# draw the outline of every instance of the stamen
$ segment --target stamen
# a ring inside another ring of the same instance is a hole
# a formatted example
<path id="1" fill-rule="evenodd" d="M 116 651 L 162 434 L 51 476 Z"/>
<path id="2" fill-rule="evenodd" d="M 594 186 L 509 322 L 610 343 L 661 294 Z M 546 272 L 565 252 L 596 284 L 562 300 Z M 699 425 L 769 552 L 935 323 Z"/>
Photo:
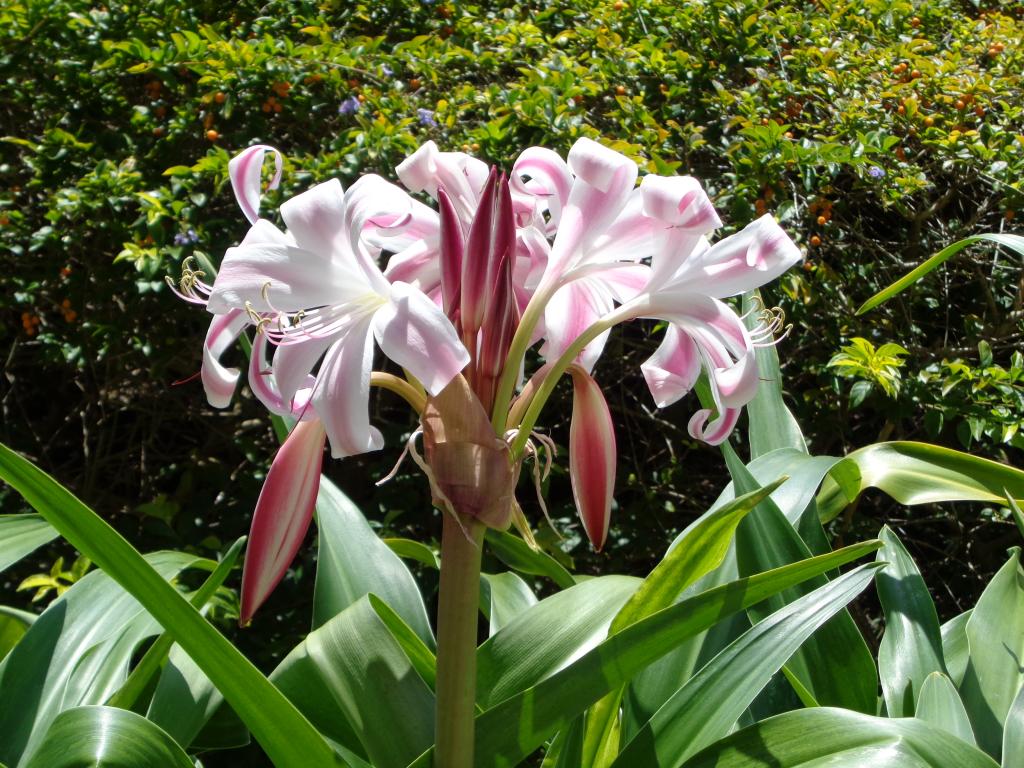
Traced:
<path id="1" fill-rule="evenodd" d="M 762 302 L 758 311 L 758 325 L 749 333 L 754 347 L 764 347 L 773 346 L 786 337 L 792 329 L 792 324 L 786 324 L 786 318 L 784 310 L 780 307 L 765 308 Z M 775 334 L 781 330 L 783 332 L 776 338 Z M 754 298 L 760 302 L 758 296 Z"/>
<path id="2" fill-rule="evenodd" d="M 182 261 L 182 272 L 177 284 L 170 276 L 166 276 L 165 280 L 173 292 L 180 298 L 191 303 L 205 304 L 213 288 L 201 279 L 207 274 L 202 270 L 194 268 L 195 256 L 190 256 Z"/>
<path id="3" fill-rule="evenodd" d="M 523 449 L 523 458 L 532 458 L 532 475 L 538 502 L 544 516 L 549 525 L 559 539 L 563 538 L 554 523 L 549 513 L 543 493 L 542 484 L 549 477 L 554 456 L 558 453 L 552 438 L 535 431 L 531 433 L 531 437 L 536 438 L 543 448 L 545 453 L 544 467 L 542 472 L 538 449 L 531 438 L 526 440 Z M 504 437 L 505 441 L 511 444 L 519 433 L 517 429 L 506 430 Z"/>
<path id="4" fill-rule="evenodd" d="M 404 460 L 409 453 L 415 442 L 418 436 L 422 435 L 422 429 L 416 429 L 410 436 L 402 452 L 392 470 L 385 476 L 374 484 L 379 487 L 393 479 L 397 474 Z"/>

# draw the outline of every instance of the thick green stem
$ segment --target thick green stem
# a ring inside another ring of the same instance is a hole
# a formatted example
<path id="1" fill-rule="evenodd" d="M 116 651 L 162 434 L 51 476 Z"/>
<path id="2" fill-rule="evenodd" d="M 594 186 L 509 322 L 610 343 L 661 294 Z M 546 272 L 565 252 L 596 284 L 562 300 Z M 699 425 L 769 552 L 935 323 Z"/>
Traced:
<path id="1" fill-rule="evenodd" d="M 437 635 L 435 756 L 435 768 L 469 768 L 473 765 L 476 688 L 476 657 L 481 557 L 485 526 L 472 518 L 463 518 L 462 523 L 451 513 L 445 513 L 443 523 Z"/>

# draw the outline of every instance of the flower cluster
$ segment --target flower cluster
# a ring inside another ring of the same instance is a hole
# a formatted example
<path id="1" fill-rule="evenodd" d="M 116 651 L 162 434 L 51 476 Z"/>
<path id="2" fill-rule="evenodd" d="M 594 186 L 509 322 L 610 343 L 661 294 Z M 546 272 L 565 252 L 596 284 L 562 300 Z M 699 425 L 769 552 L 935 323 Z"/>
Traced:
<path id="1" fill-rule="evenodd" d="M 543 147 L 524 150 L 507 177 L 467 154 L 444 152 L 428 141 L 395 169 L 404 189 L 376 175 L 363 176 L 345 191 L 336 179 L 320 184 L 280 205 L 284 231 L 258 216 L 264 155 L 275 156 L 274 187 L 281 177 L 281 154 L 265 144 L 248 148 L 231 161 L 229 172 L 237 200 L 252 227 L 239 245 L 228 250 L 212 285 L 188 263 L 176 291 L 214 313 L 204 348 L 202 378 L 211 404 L 222 407 L 230 401 L 240 372 L 222 366 L 220 356 L 247 327 L 256 330 L 248 375 L 251 390 L 273 412 L 298 421 L 275 460 L 257 506 L 243 580 L 243 620 L 247 620 L 284 574 L 311 520 L 325 441 L 336 458 L 382 448 L 382 435 L 368 421 L 368 387 L 378 384 L 404 396 L 421 415 L 425 461 L 411 448 L 429 476 L 435 503 L 454 515 L 474 517 L 497 528 L 523 519 L 512 492 L 524 457 L 538 458 L 550 441 L 533 431 L 544 403 L 563 373 L 569 373 L 575 390 L 570 439 L 570 476 L 579 513 L 594 547 L 601 548 L 607 535 L 615 471 L 615 438 L 609 410 L 592 371 L 613 325 L 640 317 L 666 322 L 665 340 L 641 369 L 657 406 L 676 402 L 706 373 L 714 407 L 697 410 L 689 422 L 690 435 L 715 445 L 726 439 L 757 388 L 756 346 L 773 342 L 779 319 L 765 312 L 752 331 L 725 300 L 773 280 L 801 258 L 801 253 L 770 216 L 761 217 L 737 233 L 712 244 L 708 238 L 722 224 L 698 181 L 690 177 L 639 176 L 635 162 L 595 141 L 581 138 L 565 158 Z M 405 371 L 406 379 L 372 370 L 375 346 Z M 538 344 L 544 364 L 524 382 L 527 351 Z M 436 202 L 435 210 L 408 193 L 424 193 Z"/>

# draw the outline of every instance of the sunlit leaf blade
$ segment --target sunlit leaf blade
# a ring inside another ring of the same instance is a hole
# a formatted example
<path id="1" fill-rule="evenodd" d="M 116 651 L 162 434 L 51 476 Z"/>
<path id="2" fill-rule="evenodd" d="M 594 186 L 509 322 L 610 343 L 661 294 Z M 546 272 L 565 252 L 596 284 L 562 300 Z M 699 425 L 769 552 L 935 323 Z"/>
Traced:
<path id="1" fill-rule="evenodd" d="M 891 442 L 874 444 L 851 452 L 824 483 L 818 501 L 821 519 L 826 522 L 832 519 L 863 490 L 870 487 L 878 488 L 903 504 L 910 505 L 958 500 L 992 502 L 1005 505 L 1007 494 L 1018 500 L 1024 499 L 1024 472 L 1013 467 L 950 449 L 918 442 Z"/>
<path id="2" fill-rule="evenodd" d="M 857 711 L 875 713 L 877 676 L 872 654 L 848 611 L 842 610 L 810 636 L 788 662 L 787 667 L 818 702 L 825 706 L 840 706 Z M 749 575 L 808 558 L 811 553 L 805 542 L 771 499 L 767 498 L 740 523 L 736 536 L 736 554 L 740 575 Z M 748 612 L 752 621 L 758 621 L 792 601 L 825 583 L 826 577 L 820 576 L 772 597 L 762 605 L 752 607 Z M 747 492 L 757 488 L 757 482 L 727 444 L 723 444 L 723 453 L 737 490 Z"/>
<path id="3" fill-rule="evenodd" d="M 159 632 L 160 627 L 134 598 L 102 571 L 93 571 L 78 581 L 48 607 L 0 665 L 0 760 L 16 767 L 33 750 L 53 720 L 62 710 L 81 705 L 102 704 L 124 684 L 132 655 L 142 641 Z M 163 552 L 148 556 L 148 562 L 164 583 L 200 559 L 183 553 Z"/>
<path id="4" fill-rule="evenodd" d="M 489 623 L 489 637 L 493 635 L 525 611 L 537 603 L 537 599 L 530 587 L 518 576 L 510 571 L 498 574 L 481 574 L 481 609 L 486 608 L 486 613 Z"/>
<path id="5" fill-rule="evenodd" d="M 20 514 L 18 515 L 0 515 L 0 572 L 58 536 L 58 532 L 39 514 Z"/>
<path id="6" fill-rule="evenodd" d="M 551 579 L 556 585 L 563 589 L 571 587 L 575 584 L 575 579 L 561 564 L 549 555 L 532 549 L 518 536 L 488 528 L 486 535 L 486 541 L 490 551 L 509 567 L 521 573 L 544 576 Z"/>
<path id="7" fill-rule="evenodd" d="M 316 517 L 319 535 L 319 547 L 314 596 L 314 629 L 367 594 L 374 593 L 396 611 L 431 649 L 435 643 L 418 585 L 401 559 L 378 537 L 354 503 L 326 477 L 322 477 L 318 496 Z"/>
<path id="8" fill-rule="evenodd" d="M 51 724 L 40 747 L 26 764 L 26 768 L 152 768 L 194 768 L 195 764 L 174 740 L 156 725 L 139 715 L 123 709 L 99 706 L 83 706 L 64 711 Z"/>
<path id="9" fill-rule="evenodd" d="M 1024 768 L 1024 688 L 1022 688 L 1014 699 L 1004 724 L 1004 735 L 1002 749 L 1002 768 Z"/>
<path id="10" fill-rule="evenodd" d="M 229 642 L 192 607 L 128 542 L 91 510 L 49 476 L 4 446 L 0 446 L 0 476 L 11 485 L 75 547 L 133 595 L 203 669 L 239 715 L 278 768 L 307 768 L 310 764 L 334 765 L 336 761 L 333 751 L 294 706 Z"/>
<path id="11" fill-rule="evenodd" d="M 875 717 L 840 709 L 817 708 L 793 711 L 764 721 L 739 731 L 713 744 L 684 764 L 684 768 L 795 768 L 817 766 L 833 768 L 998 768 L 997 764 L 980 750 L 941 730 L 914 718 L 892 719 Z"/>
<path id="12" fill-rule="evenodd" d="M 819 557 L 734 582 L 705 592 L 665 609 L 615 634 L 568 666 L 534 686 L 500 703 L 477 717 L 475 765 L 479 768 L 502 768 L 515 765 L 599 698 L 628 681 L 632 676 L 687 638 L 711 626 L 730 614 L 744 609 L 781 590 L 874 551 L 879 542 L 865 542 Z"/>
<path id="13" fill-rule="evenodd" d="M 972 611 L 968 610 L 943 624 L 940 629 L 943 656 L 948 675 L 955 685 L 959 687 L 962 681 L 969 659 L 969 647 L 966 631 L 967 623 L 970 618 Z"/>
<path id="14" fill-rule="evenodd" d="M 434 695 L 375 608 L 373 596 L 364 596 L 308 636 L 282 663 L 271 677 L 325 734 L 379 768 L 403 768 L 434 742 Z"/>
<path id="15" fill-rule="evenodd" d="M 1020 562 L 1020 550 L 1015 547 L 1010 559 L 993 577 L 975 606 L 966 627 L 970 656 L 960 688 L 961 697 L 969 715 L 978 744 L 985 751 L 998 758 L 1002 750 L 1003 724 L 1014 700 L 1024 683 L 1024 666 L 1020 663 L 1024 656 L 1024 574 Z"/>
<path id="16" fill-rule="evenodd" d="M 564 667 L 571 661 L 600 643 L 606 637 L 611 620 L 640 583 L 637 578 L 624 576 L 604 576 L 586 580 L 569 589 L 557 593 L 529 608 L 480 646 L 477 656 L 477 694 L 479 702 L 485 709 L 533 685 Z"/>
<path id="17" fill-rule="evenodd" d="M 440 561 L 435 551 L 421 542 L 415 540 L 403 538 L 385 538 L 381 540 L 396 554 L 400 557 L 417 561 L 431 568 L 440 569 Z"/>
<path id="18" fill-rule="evenodd" d="M 633 766 L 658 766 L 662 768 L 675 768 L 705 746 L 726 735 L 743 712 L 786 661 L 814 631 L 856 597 L 870 582 L 877 565 L 865 565 L 792 602 L 751 628 L 688 681 L 654 716 L 626 746 L 614 764 L 615 768 L 629 768 Z"/>
<path id="19" fill-rule="evenodd" d="M 989 241 L 1009 248 L 1024 256 L 1024 237 L 1018 235 L 1008 234 L 985 233 L 963 239 L 948 246 L 932 256 L 906 275 L 870 298 L 859 307 L 856 314 L 862 314 L 878 306 L 906 289 L 966 247 L 979 242 Z"/>
<path id="20" fill-rule="evenodd" d="M 876 587 L 885 618 L 885 627 L 878 653 L 878 669 L 889 717 L 908 717 L 914 715 L 917 705 L 917 696 L 929 674 L 946 672 L 943 660 L 940 629 L 934 604 L 915 563 L 894 533 L 885 525 L 878 536 L 884 545 L 877 555 L 878 561 L 887 564 L 876 575 Z"/>
<path id="21" fill-rule="evenodd" d="M 976 744 L 968 716 L 958 692 L 950 679 L 940 672 L 933 672 L 925 678 L 917 697 L 916 717 L 959 738 L 972 745 Z"/>
<path id="22" fill-rule="evenodd" d="M 782 392 L 782 378 L 777 347 L 773 345 L 762 345 L 757 348 L 756 357 L 760 379 L 756 396 L 746 407 L 749 422 L 748 435 L 751 459 L 755 459 L 774 450 L 787 448 L 806 454 L 807 450 L 805 441 L 795 418 L 784 402 Z M 742 308 L 748 328 L 753 329 L 760 320 L 757 316 L 755 303 L 760 301 L 760 293 L 744 294 Z"/>

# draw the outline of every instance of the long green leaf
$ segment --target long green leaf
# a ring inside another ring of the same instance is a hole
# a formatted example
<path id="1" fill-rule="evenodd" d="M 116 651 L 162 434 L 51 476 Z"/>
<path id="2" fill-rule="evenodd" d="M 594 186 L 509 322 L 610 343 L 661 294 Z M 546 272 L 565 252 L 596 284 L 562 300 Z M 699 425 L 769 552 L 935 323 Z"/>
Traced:
<path id="1" fill-rule="evenodd" d="M 17 515 L 0 515 L 0 572 L 58 536 L 58 532 L 39 514 L 21 514 Z"/>
<path id="2" fill-rule="evenodd" d="M 636 578 L 624 576 L 604 576 L 586 580 L 569 589 L 556 593 L 526 610 L 479 647 L 477 657 L 477 694 L 479 702 L 485 709 L 532 686 L 567 665 L 570 661 L 599 644 L 606 636 L 612 619 L 640 583 Z"/>
<path id="3" fill-rule="evenodd" d="M 756 355 L 759 378 L 759 383 L 756 396 L 746 407 L 749 421 L 748 434 L 751 460 L 775 450 L 785 448 L 806 454 L 807 450 L 805 441 L 796 419 L 785 404 L 782 392 L 782 381 L 778 351 L 776 345 L 762 345 L 757 348 Z M 742 308 L 748 328 L 753 329 L 759 322 L 756 303 L 760 301 L 760 293 L 744 294 Z"/>
<path id="4" fill-rule="evenodd" d="M 873 658 L 858 628 L 847 611 L 843 610 L 814 633 L 791 658 L 787 666 L 816 701 L 826 706 L 840 706 L 862 712 L 875 712 L 877 677 Z M 801 537 L 771 499 L 767 498 L 737 527 L 736 550 L 740 575 L 749 575 L 810 557 L 811 552 Z M 820 576 L 772 597 L 763 606 L 755 606 L 748 611 L 753 621 L 761 620 L 790 602 L 825 583 L 826 577 Z M 757 487 L 756 481 L 728 445 L 723 443 L 723 453 L 737 490 L 747 492 Z"/>
<path id="5" fill-rule="evenodd" d="M 402 617 L 431 649 L 436 646 L 422 598 L 415 580 L 401 559 L 378 537 L 354 503 L 326 477 L 322 477 L 317 502 L 317 521 L 319 533 L 319 547 L 314 596 L 314 628 L 318 627 L 369 593 L 377 595 Z"/>
<path id="6" fill-rule="evenodd" d="M 998 768 L 997 764 L 981 751 L 941 730 L 914 718 L 892 719 L 874 717 L 839 709 L 817 708 L 794 711 L 771 718 L 737 732 L 713 744 L 684 764 L 684 768 L 809 768 L 814 765 L 832 768 L 984 768 Z"/>
<path id="7" fill-rule="evenodd" d="M 889 717 L 908 717 L 914 715 L 917 705 L 917 696 L 926 679 L 933 673 L 945 673 L 939 623 L 934 604 L 915 563 L 894 533 L 885 525 L 878 537 L 884 544 L 877 556 L 878 561 L 886 563 L 885 568 L 876 574 L 876 587 L 885 618 L 885 629 L 878 652 L 878 668 Z"/>
<path id="8" fill-rule="evenodd" d="M 796 600 L 752 627 L 693 677 L 669 700 L 626 746 L 615 763 L 614 767 L 648 766 L 660 768 L 675 768 L 705 746 L 726 735 L 743 712 L 786 661 L 814 631 L 856 597 L 870 582 L 877 565 L 865 565 Z"/>
<path id="9" fill-rule="evenodd" d="M 985 233 L 963 239 L 948 246 L 932 256 L 906 275 L 870 298 L 855 313 L 860 315 L 878 306 L 906 289 L 966 247 L 979 242 L 989 241 L 1009 248 L 1024 256 L 1024 238 L 1018 235 L 1008 234 Z"/>
<path id="10" fill-rule="evenodd" d="M 955 736 L 968 743 L 976 745 L 969 718 L 956 688 L 948 677 L 940 672 L 934 672 L 927 676 L 918 693 L 915 716 L 920 719 Z"/>
<path id="11" fill-rule="evenodd" d="M 308 636 L 272 674 L 272 678 L 327 735 L 379 768 L 403 768 L 432 744 L 434 731 L 434 694 L 378 613 L 371 595 L 358 600 Z"/>
<path id="12" fill-rule="evenodd" d="M 1009 711 L 1004 724 L 1004 736 L 1002 748 L 1002 768 L 1024 768 L 1024 687 L 1018 693 Z"/>
<path id="13" fill-rule="evenodd" d="M 1 662 L 27 632 L 37 618 L 37 614 L 6 606 L 0 606 L 0 660 Z"/>
<path id="14" fill-rule="evenodd" d="M 90 509 L 50 477 L 5 446 L 0 446 L 0 476 L 23 495 L 27 501 L 77 549 L 88 557 L 136 598 L 202 668 L 239 715 L 278 768 L 305 768 L 336 765 L 337 761 L 330 747 L 302 715 L 247 659 L 189 604 L 187 600 L 162 578 L 127 541 Z"/>
<path id="15" fill-rule="evenodd" d="M 973 611 L 968 610 L 943 624 L 940 629 L 943 655 L 944 662 L 949 676 L 957 687 L 961 684 L 969 659 L 970 651 L 966 631 L 967 624 Z"/>
<path id="16" fill-rule="evenodd" d="M 498 574 L 481 574 L 481 609 L 486 608 L 486 615 L 489 621 L 489 630 L 488 635 L 492 636 L 509 623 L 538 602 L 537 598 L 526 582 L 514 573 L 506 572 Z"/>
<path id="17" fill-rule="evenodd" d="M 559 587 L 565 589 L 573 586 L 576 582 L 572 575 L 555 559 L 543 552 L 533 550 L 518 536 L 488 528 L 486 535 L 486 541 L 491 551 L 509 567 L 521 573 L 544 576 L 550 579 Z"/>
<path id="18" fill-rule="evenodd" d="M 195 768 L 195 765 L 176 742 L 156 725 L 139 715 L 123 709 L 99 706 L 85 706 L 67 710 L 57 717 L 48 730 L 41 746 L 32 757 L 25 768 L 147 768 Z"/>
<path id="19" fill-rule="evenodd" d="M 970 657 L 960 688 L 962 699 L 970 717 L 979 746 L 998 759 L 1001 752 L 1003 737 L 1003 725 L 1012 704 L 1024 682 L 1024 574 L 1020 562 L 1020 549 L 1014 548 L 1012 555 L 987 586 L 971 614 L 966 630 L 970 651 Z"/>
<path id="20" fill-rule="evenodd" d="M 681 641 L 713 625 L 729 615 L 753 605 L 786 588 L 876 550 L 879 542 L 865 542 L 825 555 L 737 581 L 702 593 L 663 610 L 613 635 L 562 670 L 477 716 L 475 765 L 479 768 L 502 768 L 515 765 L 602 696 L 627 682 L 636 673 L 669 651 Z"/>
<path id="21" fill-rule="evenodd" d="M 102 704 L 124 683 L 130 661 L 139 644 L 159 631 L 159 626 L 135 599 L 105 573 L 97 570 L 88 574 L 73 585 L 38 618 L 0 666 L 0 760 L 16 767 L 33 751 L 51 723 L 62 710 L 81 705 Z M 149 555 L 148 562 L 163 583 L 196 563 L 199 558 L 183 553 L 166 552 Z"/>
<path id="22" fill-rule="evenodd" d="M 878 488 L 901 503 L 908 505 L 964 500 L 1005 504 L 1007 494 L 1018 500 L 1024 499 L 1024 471 L 999 463 L 946 448 L 915 442 L 890 442 L 875 444 L 852 452 L 832 470 L 832 477 L 826 480 L 818 497 L 821 519 L 826 522 L 832 519 L 863 490 L 869 487 Z"/>

